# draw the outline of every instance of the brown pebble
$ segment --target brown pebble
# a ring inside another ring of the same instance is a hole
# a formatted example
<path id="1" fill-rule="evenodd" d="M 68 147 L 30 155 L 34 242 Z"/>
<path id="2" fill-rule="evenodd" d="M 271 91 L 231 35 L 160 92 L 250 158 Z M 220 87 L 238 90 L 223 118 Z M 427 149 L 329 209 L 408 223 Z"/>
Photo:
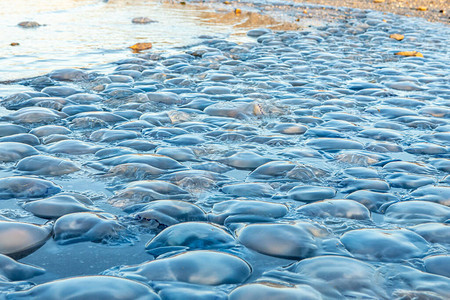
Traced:
<path id="1" fill-rule="evenodd" d="M 140 51 L 147 50 L 152 48 L 152 43 L 146 42 L 148 43 L 137 43 L 132 46 L 128 47 L 130 48 L 134 51 L 138 52 Z"/>
<path id="2" fill-rule="evenodd" d="M 238 8 L 235 9 L 235 14 L 238 15 L 240 15 L 242 12 L 242 10 Z"/>
<path id="3" fill-rule="evenodd" d="M 419 7 L 417 7 L 416 10 L 421 11 L 427 11 L 427 7 L 421 6 Z"/>
<path id="4" fill-rule="evenodd" d="M 386 1 L 384 0 L 374 0 L 373 3 L 383 3 Z"/>
<path id="5" fill-rule="evenodd" d="M 18 26 L 25 28 L 30 28 L 42 26 L 40 24 L 34 21 L 26 21 L 18 23 Z"/>
<path id="6" fill-rule="evenodd" d="M 391 34 L 389 37 L 392 39 L 394 39 L 398 41 L 400 41 L 404 39 L 404 36 L 400 34 L 394 33 L 396 34 Z"/>
<path id="7" fill-rule="evenodd" d="M 423 54 L 417 51 L 401 51 L 396 53 L 395 54 L 395 55 L 406 56 L 423 57 Z"/>
<path id="8" fill-rule="evenodd" d="M 13 42 L 9 45 L 12 46 L 18 46 L 21 45 L 17 42 Z"/>
<path id="9" fill-rule="evenodd" d="M 105 89 L 105 85 L 100 85 L 93 87 L 92 90 L 95 91 L 100 92 L 104 90 Z"/>
<path id="10" fill-rule="evenodd" d="M 137 17 L 132 19 L 132 23 L 139 24 L 144 24 L 156 22 L 156 21 L 153 20 L 146 17 Z"/>

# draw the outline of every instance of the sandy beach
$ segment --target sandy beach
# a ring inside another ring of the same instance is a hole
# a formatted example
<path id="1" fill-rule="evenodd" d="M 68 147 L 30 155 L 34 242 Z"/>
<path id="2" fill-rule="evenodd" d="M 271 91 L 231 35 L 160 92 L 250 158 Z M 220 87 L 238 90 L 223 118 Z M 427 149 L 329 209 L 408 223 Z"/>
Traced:
<path id="1" fill-rule="evenodd" d="M 441 22 L 447 24 L 450 22 L 449 15 L 449 1 L 443 0 L 410 0 L 412 1 L 404 0 L 310 0 L 302 1 L 294 0 L 298 2 L 316 4 L 337 7 L 347 7 L 352 8 L 367 9 L 386 12 L 393 13 L 410 17 L 418 17 L 423 18 L 431 22 Z"/>

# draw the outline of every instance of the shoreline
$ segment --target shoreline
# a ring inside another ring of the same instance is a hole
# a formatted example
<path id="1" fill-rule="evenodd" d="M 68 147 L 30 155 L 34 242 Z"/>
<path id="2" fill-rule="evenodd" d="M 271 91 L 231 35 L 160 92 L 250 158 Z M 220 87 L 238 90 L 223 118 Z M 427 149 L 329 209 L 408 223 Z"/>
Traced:
<path id="1" fill-rule="evenodd" d="M 223 1 L 219 3 L 212 1 L 208 1 L 190 0 L 186 1 L 180 0 L 163 0 L 163 2 L 175 4 L 188 5 L 196 4 L 201 6 L 204 5 L 213 5 L 217 6 L 238 8 L 249 7 L 263 7 L 268 10 L 268 15 L 275 9 L 285 6 L 289 6 L 295 3 L 296 8 L 300 9 L 298 13 L 298 19 L 316 19 L 319 21 L 323 21 L 346 18 L 340 12 L 351 9 L 367 10 L 371 10 L 389 14 L 390 13 L 402 16 L 414 18 L 421 18 L 429 22 L 450 25 L 450 5 L 447 0 L 297 0 L 287 1 L 286 3 L 278 2 L 267 5 L 246 0 L 242 1 Z"/>
<path id="2" fill-rule="evenodd" d="M 431 22 L 438 22 L 446 25 L 450 25 L 450 17 L 449 13 L 450 7 L 448 1 L 444 0 L 395 0 L 300 0 L 292 0 L 296 3 L 314 4 L 327 6 L 331 6 L 337 8 L 348 8 L 367 9 L 400 15 L 408 17 L 419 17 Z"/>

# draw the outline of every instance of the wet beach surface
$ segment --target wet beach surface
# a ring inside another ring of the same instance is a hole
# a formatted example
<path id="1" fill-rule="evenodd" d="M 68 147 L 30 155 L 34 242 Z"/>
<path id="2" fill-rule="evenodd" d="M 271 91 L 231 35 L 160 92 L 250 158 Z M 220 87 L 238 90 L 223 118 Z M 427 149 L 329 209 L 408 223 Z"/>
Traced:
<path id="1" fill-rule="evenodd" d="M 0 297 L 8 299 L 59 299 L 63 298 L 170 299 L 197 299 L 450 299 L 450 176 L 450 105 L 449 26 L 375 11 L 344 8 L 328 9 L 331 20 L 303 23 L 297 18 L 304 4 L 253 2 L 236 11 L 232 4 L 207 5 L 209 10 L 188 2 L 186 7 L 223 25 L 222 34 L 191 35 L 195 44 L 158 45 L 153 49 L 130 55 L 125 53 L 113 63 L 84 69 L 62 68 L 31 78 L 14 80 L 1 86 L 0 142 Z M 228 32 L 246 32 L 228 37 Z"/>
<path id="2" fill-rule="evenodd" d="M 108 68 L 107 64 L 128 56 L 131 51 L 127 47 L 139 42 L 151 41 L 154 48 L 168 50 L 172 47 L 184 46 L 198 42 L 198 35 L 213 34 L 222 38 L 232 34 L 233 41 L 248 40 L 245 35 L 246 29 L 234 30 L 230 24 L 233 20 L 218 23 L 214 22 L 219 14 L 205 6 L 189 5 L 182 5 L 178 3 L 141 0 L 130 2 L 124 0 L 104 1 L 97 0 L 65 1 L 49 0 L 28 9 L 29 0 L 18 0 L 15 7 L 3 0 L 0 4 L 0 26 L 6 29 L 0 33 L 0 62 L 2 66 L 0 73 L 0 81 L 14 80 L 42 75 L 59 68 L 77 67 L 101 69 Z M 146 24 L 132 23 L 132 19 L 143 15 L 152 21 Z M 11 46 L 12 42 L 19 45 Z"/>
<path id="3" fill-rule="evenodd" d="M 325 6 L 329 8 L 332 7 L 343 7 L 374 10 L 384 12 L 389 12 L 409 17 L 419 17 L 431 22 L 441 22 L 448 25 L 450 22 L 450 17 L 449 13 L 450 5 L 447 0 L 411 0 L 407 1 L 403 0 L 361 0 L 357 1 L 353 0 L 309 0 L 305 1 L 297 1 L 295 2 L 310 4 L 316 4 Z M 314 9 L 317 13 L 320 9 L 319 7 Z M 314 12 L 310 12 L 310 15 L 314 15 Z"/>

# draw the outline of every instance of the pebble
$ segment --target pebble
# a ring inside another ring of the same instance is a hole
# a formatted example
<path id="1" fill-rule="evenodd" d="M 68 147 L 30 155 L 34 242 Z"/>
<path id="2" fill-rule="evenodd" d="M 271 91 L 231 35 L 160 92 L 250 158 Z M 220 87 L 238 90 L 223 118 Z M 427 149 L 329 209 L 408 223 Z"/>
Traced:
<path id="1" fill-rule="evenodd" d="M 344 149 L 363 149 L 363 145 L 359 142 L 348 139 L 340 138 L 319 138 L 315 139 L 312 139 L 306 144 L 314 149 L 328 151 L 338 151 Z"/>
<path id="2" fill-rule="evenodd" d="M 145 24 L 157 22 L 151 19 L 146 17 L 136 17 L 132 19 L 132 23 L 139 24 Z"/>
<path id="3" fill-rule="evenodd" d="M 411 231 L 403 229 L 404 230 L 391 230 L 369 229 L 360 229 L 347 232 L 340 238 L 345 247 L 356 257 L 364 260 L 383 261 L 400 261 L 418 257 L 424 257 L 430 246 L 422 237 Z"/>
<path id="4" fill-rule="evenodd" d="M 129 47 L 130 48 L 134 51 L 138 52 L 140 51 L 147 50 L 152 48 L 152 43 L 148 42 L 144 42 L 146 43 L 137 43 Z"/>
<path id="5" fill-rule="evenodd" d="M 426 240 L 431 243 L 448 244 L 448 238 L 450 234 L 450 228 L 447 224 L 439 223 L 426 223 L 424 224 L 417 225 L 410 227 L 410 229 L 420 235 Z"/>
<path id="6" fill-rule="evenodd" d="M 180 199 L 186 199 L 190 198 L 189 192 L 173 184 L 164 181 L 156 180 L 145 180 L 141 181 L 134 181 L 126 185 L 126 187 L 116 193 L 116 195 L 109 200 L 110 204 L 120 207 L 143 202 L 149 202 L 153 200 L 158 200 L 171 199 L 175 200 Z"/>
<path id="7" fill-rule="evenodd" d="M 450 273 L 446 267 L 450 261 L 450 256 L 448 255 L 437 255 L 435 256 L 431 256 L 424 259 L 425 267 L 426 271 L 430 273 L 447 277 L 450 277 Z"/>
<path id="8" fill-rule="evenodd" d="M 165 228 L 181 222 L 196 221 L 206 221 L 206 214 L 200 207 L 188 202 L 177 200 L 156 200 L 140 208 L 139 211 L 134 214 L 134 218 L 141 222 L 140 224 L 147 227 L 161 228 Z M 133 206 L 124 209 L 125 211 L 133 210 Z"/>
<path id="9" fill-rule="evenodd" d="M 118 239 L 124 228 L 117 220 L 115 216 L 107 213 L 75 212 L 73 213 L 65 214 L 56 220 L 53 230 L 53 239 L 59 244 L 64 245 L 68 244 L 88 241 L 95 242 L 105 242 L 112 239 Z"/>
<path id="10" fill-rule="evenodd" d="M 395 55 L 411 57 L 411 56 L 414 57 L 424 57 L 423 54 L 417 51 L 401 51 L 396 53 L 395 54 Z"/>
<path id="11" fill-rule="evenodd" d="M 450 206 L 450 187 L 446 186 L 425 186 L 423 187 L 418 189 L 412 192 L 411 195 L 412 196 L 417 200 L 422 200 L 429 201 L 441 204 L 448 206 Z"/>
<path id="12" fill-rule="evenodd" d="M 41 275 L 45 273 L 45 269 L 38 267 L 26 264 L 21 263 L 5 255 L 0 254 L 0 269 L 1 267 L 0 276 L 12 281 L 19 281 L 29 279 Z"/>
<path id="13" fill-rule="evenodd" d="M 199 222 L 185 222 L 173 225 L 165 229 L 146 244 L 146 250 L 151 254 L 157 256 L 163 253 L 185 249 L 190 250 L 209 249 L 207 250 L 215 249 L 217 250 L 230 248 L 236 245 L 235 239 L 225 230 L 217 225 Z"/>
<path id="14" fill-rule="evenodd" d="M 18 26 L 25 28 L 33 28 L 41 26 L 42 25 L 34 21 L 24 21 L 19 23 L 18 22 Z"/>
<path id="15" fill-rule="evenodd" d="M 49 77 L 54 80 L 61 81 L 72 81 L 70 82 L 76 81 L 80 81 L 88 79 L 88 75 L 85 71 L 78 69 L 74 69 L 66 68 L 68 69 L 63 69 L 55 70 L 49 73 Z"/>
<path id="16" fill-rule="evenodd" d="M 270 162 L 272 160 L 250 151 L 243 152 L 239 152 L 232 155 L 223 159 L 219 160 L 220 162 L 235 168 L 240 169 L 249 170 L 253 170 L 266 163 Z"/>
<path id="17" fill-rule="evenodd" d="M 46 146 L 44 151 L 48 153 L 55 154 L 62 153 L 60 154 L 78 155 L 89 154 L 93 154 L 97 152 L 103 148 L 91 143 L 78 140 L 63 140 L 61 141 L 57 141 Z"/>
<path id="18" fill-rule="evenodd" d="M 223 224 L 231 221 L 237 217 L 241 220 L 247 218 L 251 219 L 255 216 L 265 218 L 269 220 L 273 218 L 279 218 L 285 216 L 288 212 L 288 208 L 282 204 L 252 200 L 228 200 L 215 204 L 210 215 L 208 215 L 208 219 L 219 224 Z"/>
<path id="19" fill-rule="evenodd" d="M 22 126 L 9 123 L 2 123 L 4 124 L 0 124 L 0 137 L 10 136 L 11 135 L 23 133 L 27 133 L 28 132 L 27 128 L 26 128 Z"/>
<path id="20" fill-rule="evenodd" d="M 339 298 L 349 294 L 357 294 L 365 297 L 386 298 L 386 292 L 379 287 L 383 283 L 383 279 L 377 280 L 377 270 L 371 265 L 359 260 L 353 258 L 340 256 L 329 256 L 325 255 L 302 260 L 294 264 L 290 269 L 293 274 L 299 274 L 294 279 L 298 276 L 307 279 L 304 281 L 322 293 L 325 298 Z M 351 281 L 341 279 L 345 276 L 351 276 Z"/>
<path id="21" fill-rule="evenodd" d="M 370 213 L 368 209 L 363 205 L 357 202 L 357 201 L 341 199 L 334 200 L 329 200 L 319 201 L 301 206 L 296 210 L 301 214 L 305 215 L 311 218 L 345 218 L 352 219 L 365 220 L 370 219 Z"/>
<path id="22" fill-rule="evenodd" d="M 384 204 L 396 202 L 399 200 L 395 195 L 389 193 L 379 192 L 368 190 L 357 190 L 347 195 L 346 198 L 357 201 L 362 204 L 366 207 L 371 211 L 377 212 Z"/>
<path id="23" fill-rule="evenodd" d="M 392 34 L 389 36 L 392 40 L 393 39 L 400 41 L 404 39 L 404 35 L 400 34 Z"/>
<path id="24" fill-rule="evenodd" d="M 61 175 L 68 174 L 79 171 L 82 168 L 71 161 L 64 159 L 60 159 L 55 157 L 43 155 L 34 155 L 24 158 L 18 162 L 16 166 L 17 170 L 21 171 L 27 174 L 42 175 L 56 176 Z"/>
<path id="25" fill-rule="evenodd" d="M 396 273 L 398 277 L 392 280 L 394 284 L 391 289 L 391 293 L 403 297 L 428 297 L 431 295 L 435 295 L 439 298 L 448 298 L 449 294 L 448 289 L 450 285 L 450 280 L 443 276 L 439 276 L 426 272 L 421 271 L 411 267 L 400 265 L 394 265 L 389 268 L 385 267 L 380 270 L 384 276 L 391 276 Z M 412 284 L 412 286 L 404 284 L 407 279 L 408 284 Z M 429 287 L 429 282 L 433 282 L 433 286 Z"/>
<path id="26" fill-rule="evenodd" d="M 446 206 L 439 204 L 431 202 L 416 200 L 412 201 L 400 202 L 391 205 L 386 209 L 385 214 L 385 220 L 388 222 L 398 224 L 418 224 L 432 222 L 444 222 L 448 220 L 450 216 L 450 208 Z"/>
<path id="27" fill-rule="evenodd" d="M 332 198 L 336 195 L 336 191 L 333 189 L 328 187 L 312 186 L 299 186 L 292 189 L 288 192 L 289 199 L 290 198 L 297 201 L 308 201 L 306 202 L 328 199 Z"/>
<path id="28" fill-rule="evenodd" d="M 21 133 L 23 134 L 16 134 L 0 138 L 0 142 L 9 142 L 16 143 L 27 144 L 31 146 L 36 146 L 40 144 L 39 140 L 35 135 L 26 133 Z"/>
<path id="29" fill-rule="evenodd" d="M 62 292 L 65 297 L 78 297 L 86 299 L 97 297 L 123 299 L 146 299 L 157 300 L 161 299 L 152 289 L 145 285 L 135 281 L 126 279 L 109 276 L 86 276 L 84 277 L 78 277 L 66 278 L 63 280 L 51 281 L 43 284 L 37 285 L 30 289 L 25 291 L 11 293 L 11 298 L 20 299 L 28 299 L 31 297 L 43 298 L 51 300 L 60 299 Z M 116 288 L 111 289 L 112 285 Z M 118 294 L 117 288 L 120 292 Z"/>
<path id="30" fill-rule="evenodd" d="M 252 300 L 268 298 L 273 299 L 284 299 L 301 300 L 299 299 L 309 300 L 320 299 L 321 297 L 320 293 L 315 290 L 315 289 L 305 285 L 297 287 L 289 287 L 284 285 L 280 285 L 271 283 L 256 283 L 244 285 L 232 291 L 229 295 L 229 300 L 240 300 L 247 299 Z"/>
<path id="31" fill-rule="evenodd" d="M 51 237 L 52 231 L 52 225 L 39 226 L 29 223 L 10 221 L 4 221 L 0 220 L 0 235 L 2 238 L 0 244 L 0 253 L 16 259 L 22 258 L 33 252 L 45 244 L 47 240 Z"/>
<path id="32" fill-rule="evenodd" d="M 322 240 L 330 237 L 326 229 L 311 223 L 300 222 L 289 224 L 254 224 L 248 225 L 238 231 L 237 236 L 238 240 L 245 246 L 260 253 L 276 257 L 290 259 L 298 260 L 318 255 L 323 254 L 322 247 Z"/>
<path id="33" fill-rule="evenodd" d="M 49 124 L 57 122 L 61 120 L 66 115 L 55 110 L 46 108 L 38 107 L 26 107 L 20 109 L 13 113 L 8 116 L 3 117 L 7 120 L 11 120 L 14 123 L 25 124 L 23 125 L 32 124 Z"/>
<path id="34" fill-rule="evenodd" d="M 56 219 L 66 214 L 80 212 L 95 211 L 99 211 L 95 207 L 89 206 L 93 204 L 89 199 L 84 197 L 80 195 L 68 193 L 61 193 L 54 196 L 40 200 L 28 201 L 21 206 L 26 210 L 32 213 L 36 216 L 41 218 L 52 219 Z"/>
<path id="35" fill-rule="evenodd" d="M 17 161 L 25 157 L 29 156 L 36 155 L 39 153 L 34 147 L 24 143 L 14 142 L 0 142 L 0 161 L 3 162 L 12 162 Z"/>
<path id="36" fill-rule="evenodd" d="M 270 197 L 274 194 L 274 189 L 269 185 L 265 183 L 240 183 L 238 184 L 226 185 L 221 188 L 221 191 L 226 194 L 235 196 L 240 197 Z"/>
<path id="37" fill-rule="evenodd" d="M 61 191 L 61 187 L 48 180 L 38 178 L 21 176 L 14 176 L 10 177 L 4 177 L 0 179 L 0 199 L 19 198 L 39 198 L 56 194 Z"/>
<path id="38" fill-rule="evenodd" d="M 233 255 L 227 253 L 204 250 L 196 250 L 165 258 L 158 259 L 135 266 L 125 266 L 119 269 L 123 277 L 133 277 L 145 281 L 151 280 L 154 281 L 178 281 L 202 285 L 214 285 L 243 283 L 249 277 L 252 271 L 247 262 Z M 203 263 L 208 260 L 208 264 Z"/>

